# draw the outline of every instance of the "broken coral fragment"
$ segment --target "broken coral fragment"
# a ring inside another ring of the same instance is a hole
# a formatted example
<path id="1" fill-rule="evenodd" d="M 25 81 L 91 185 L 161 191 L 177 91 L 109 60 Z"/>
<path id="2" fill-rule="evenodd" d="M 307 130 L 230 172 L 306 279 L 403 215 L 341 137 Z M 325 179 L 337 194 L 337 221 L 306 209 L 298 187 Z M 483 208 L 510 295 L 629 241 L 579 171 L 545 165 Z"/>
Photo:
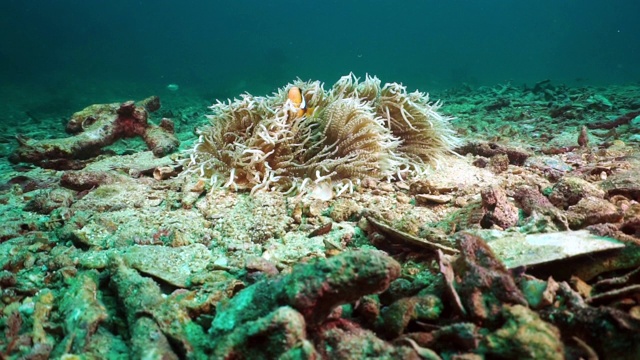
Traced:
<path id="1" fill-rule="evenodd" d="M 461 251 L 461 256 L 452 264 L 456 276 L 455 289 L 461 300 L 462 304 L 472 319 L 477 321 L 494 320 L 501 308 L 506 304 L 527 305 L 526 299 L 517 286 L 512 276 L 483 239 L 469 233 L 460 233 L 458 237 Z"/>
<path id="2" fill-rule="evenodd" d="M 388 83 L 381 87 L 379 79 L 367 76 L 363 82 L 351 74 L 342 78 L 327 92 L 319 81 L 297 81 L 282 88 L 272 96 L 263 97 L 246 94 L 232 101 L 215 103 L 211 108 L 214 112 L 209 117 L 211 124 L 199 130 L 200 137 L 184 162 L 188 172 L 229 188 L 238 189 L 309 193 L 321 198 L 330 198 L 351 190 L 354 184 L 367 177 L 381 179 L 395 176 L 401 179 L 424 170 L 428 165 L 436 165 L 458 142 L 449 126 L 449 118 L 438 113 L 439 103 L 430 104 L 428 95 L 417 91 L 408 94 L 405 87 L 396 83 Z M 299 89 L 301 98 L 296 97 L 297 93 L 294 89 Z"/>
<path id="3" fill-rule="evenodd" d="M 137 104 L 132 101 L 121 103 L 92 105 L 74 114 L 67 124 L 67 131 L 75 135 L 67 138 L 37 140 L 18 137 L 19 146 L 10 157 L 11 162 L 29 162 L 45 168 L 66 169 L 76 169 L 84 167 L 82 160 L 98 155 L 103 147 L 110 145 L 120 139 L 138 136 L 142 137 L 149 149 L 153 151 L 155 156 L 164 156 L 175 150 L 180 143 L 174 134 L 173 123 L 168 119 L 162 119 L 161 124 L 157 126 L 148 122 L 148 114 L 160 108 L 160 100 L 155 96 L 144 100 Z"/>
<path id="4" fill-rule="evenodd" d="M 290 306 L 302 315 L 307 324 L 312 325 L 322 323 L 336 306 L 354 301 L 367 294 L 378 293 L 387 289 L 390 283 L 400 275 L 400 265 L 390 257 L 378 251 L 349 251 L 327 259 L 317 259 L 305 264 L 296 265 L 290 274 L 281 275 L 272 279 L 263 280 L 241 291 L 231 299 L 219 307 L 209 332 L 221 338 L 238 326 L 265 316 L 281 306 Z"/>

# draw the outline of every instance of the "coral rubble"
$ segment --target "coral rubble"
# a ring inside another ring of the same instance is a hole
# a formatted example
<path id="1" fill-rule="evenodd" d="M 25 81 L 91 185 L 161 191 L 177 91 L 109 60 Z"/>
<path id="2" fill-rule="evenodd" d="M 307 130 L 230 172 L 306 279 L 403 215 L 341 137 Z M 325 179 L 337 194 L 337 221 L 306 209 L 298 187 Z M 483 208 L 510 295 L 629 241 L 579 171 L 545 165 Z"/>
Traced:
<path id="1" fill-rule="evenodd" d="M 415 122 L 428 107 L 424 97 L 407 94 L 399 84 L 381 87 L 377 79 L 347 77 L 325 92 L 318 83 L 298 82 L 269 98 L 250 97 L 214 106 L 213 124 L 201 130 L 202 139 L 189 158 L 188 177 L 173 176 L 182 170 L 169 155 L 158 159 L 152 151 L 80 160 L 83 170 L 54 171 L 22 164 L 11 166 L 5 155 L 0 162 L 0 359 L 92 358 L 248 359 L 637 359 L 640 352 L 640 138 L 640 116 L 617 124 L 615 118 L 640 110 L 640 87 L 617 89 L 568 88 L 545 81 L 533 86 L 448 90 L 446 111 L 459 117 L 450 125 L 470 142 L 454 150 L 465 157 L 447 157 L 446 166 L 422 175 L 418 171 L 442 158 L 454 140 L 447 121 Z M 35 139 L 54 128 L 54 118 L 45 123 L 14 128 Z M 305 193 L 345 191 L 337 200 L 286 196 L 285 191 Z M 72 133 L 94 121 L 86 117 L 68 124 Z M 12 152 L 9 138 L 0 139 L 0 155 Z M 589 140 L 577 145 L 577 132 L 587 126 Z M 592 126 L 608 117 L 616 128 Z M 178 136 L 183 141 L 193 136 L 187 125 Z M 224 188 L 207 185 L 217 174 Z M 200 115 L 196 109 L 188 117 L 194 124 Z M 442 142 L 424 140 L 435 133 Z M 123 129 L 139 131 L 132 121 Z M 226 142 L 207 145 L 208 138 Z M 174 107 L 166 112 L 180 118 Z"/>
<path id="2" fill-rule="evenodd" d="M 158 97 L 153 96 L 137 104 L 132 101 L 121 103 L 92 105 L 73 115 L 66 126 L 66 131 L 75 135 L 68 138 L 35 140 L 17 136 L 20 145 L 9 158 L 13 162 L 30 162 L 45 168 L 66 169 L 75 169 L 84 167 L 82 160 L 98 155 L 103 147 L 107 146 L 122 138 L 141 136 L 149 148 L 157 156 L 163 156 L 169 154 L 177 148 L 179 142 L 175 136 L 173 122 L 168 119 L 162 119 L 161 124 L 157 126 L 148 122 L 149 113 L 156 111 L 160 106 L 160 101 Z"/>
<path id="3" fill-rule="evenodd" d="M 353 183 L 367 177 L 381 179 L 395 176 L 400 179 L 423 170 L 428 165 L 436 165 L 458 142 L 448 124 L 450 119 L 438 113 L 439 103 L 429 104 L 428 95 L 417 91 L 410 93 L 400 84 L 388 83 L 383 86 L 377 78 L 368 76 L 361 82 L 351 74 L 341 78 L 329 91 L 325 91 L 320 81 L 310 82 L 297 81 L 284 87 L 272 96 L 262 97 L 244 94 L 238 99 L 224 103 L 219 102 L 211 107 L 213 114 L 209 116 L 211 124 L 201 129 L 199 139 L 186 160 L 187 170 L 211 181 L 233 189 L 292 191 L 315 193 L 319 197 L 331 198 L 334 190 L 339 194 L 352 189 Z"/>

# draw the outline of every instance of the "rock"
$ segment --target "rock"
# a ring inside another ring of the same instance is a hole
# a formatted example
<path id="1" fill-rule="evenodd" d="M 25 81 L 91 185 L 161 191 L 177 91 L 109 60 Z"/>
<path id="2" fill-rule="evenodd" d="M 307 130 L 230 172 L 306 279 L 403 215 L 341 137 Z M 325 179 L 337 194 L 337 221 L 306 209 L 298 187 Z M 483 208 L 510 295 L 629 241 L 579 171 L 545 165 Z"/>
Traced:
<path id="1" fill-rule="evenodd" d="M 378 338 L 373 332 L 361 328 L 356 324 L 347 320 L 340 319 L 328 323 L 319 329 L 319 333 L 316 337 L 317 347 L 322 359 L 337 359 L 341 360 L 360 359 L 400 359 L 415 360 L 422 359 L 417 352 L 412 349 L 407 342 L 403 342 L 400 346 L 395 346 Z"/>
<path id="2" fill-rule="evenodd" d="M 559 230 L 569 230 L 569 225 L 565 215 L 548 200 L 538 189 L 527 186 L 522 186 L 517 188 L 513 196 L 516 202 L 526 215 L 530 216 L 537 214 L 543 216 L 549 220 L 546 223 L 555 225 Z"/>
<path id="3" fill-rule="evenodd" d="M 185 246 L 174 248 L 164 246 L 142 245 L 133 246 L 126 250 L 123 256 L 126 263 L 130 266 L 146 274 L 154 276 L 163 280 L 170 284 L 179 287 L 188 287 L 190 277 L 194 274 L 204 271 L 212 259 L 210 251 L 203 244 L 193 244 Z"/>
<path id="4" fill-rule="evenodd" d="M 67 125 L 67 131 L 75 135 L 67 138 L 36 140 L 18 137 L 19 146 L 9 158 L 13 162 L 29 162 L 45 168 L 66 169 L 72 168 L 76 169 L 84 167 L 83 160 L 98 155 L 102 148 L 112 144 L 119 139 L 140 136 L 146 143 L 148 148 L 157 156 L 164 156 L 178 148 L 179 142 L 173 132 L 173 126 L 164 119 L 160 127 L 148 122 L 149 111 L 159 108 L 159 100 L 156 96 L 143 101 L 142 105 L 137 105 L 132 101 L 121 103 L 92 105 L 73 115 Z"/>
<path id="5" fill-rule="evenodd" d="M 316 259 L 308 263 L 295 266 L 290 274 L 263 280 L 242 290 L 228 302 L 218 308 L 209 333 L 220 336 L 245 323 L 265 316 L 281 306 L 289 306 L 301 313 L 309 325 L 317 324 L 323 321 L 336 306 L 356 300 L 365 295 L 384 291 L 395 278 L 399 277 L 400 267 L 395 260 L 377 251 L 352 251 L 342 253 L 328 259 Z"/>
<path id="6" fill-rule="evenodd" d="M 212 300 L 206 297 L 204 299 L 196 298 L 193 293 L 184 291 L 173 292 L 169 297 L 163 294 L 158 284 L 151 278 L 141 276 L 137 271 L 126 266 L 120 258 L 114 255 L 110 269 L 111 286 L 115 289 L 120 306 L 129 327 L 139 332 L 151 334 L 156 330 L 152 328 L 142 329 L 138 328 L 145 325 L 138 322 L 139 318 L 148 317 L 152 318 L 162 332 L 171 342 L 172 348 L 179 348 L 189 357 L 204 350 L 205 336 L 204 330 L 197 324 L 192 321 L 191 316 L 198 316 L 203 305 L 197 303 L 202 302 L 206 303 L 206 307 L 210 308 Z M 162 340 L 146 344 L 162 348 Z M 218 299 L 225 297 L 218 292 L 211 295 Z"/>
<path id="7" fill-rule="evenodd" d="M 405 330 L 410 321 L 424 321 L 429 322 L 437 319 L 443 311 L 443 306 L 442 302 L 438 297 L 431 295 L 423 295 L 404 298 L 400 299 L 382 310 L 381 315 L 382 322 L 379 327 L 379 332 L 389 339 L 394 339 L 401 335 Z"/>
<path id="8" fill-rule="evenodd" d="M 232 329 L 228 335 L 216 339 L 212 358 L 221 359 L 307 359 L 320 358 L 314 348 L 306 338 L 306 325 L 302 315 L 290 307 L 283 306 L 258 319 L 246 322 Z"/>
<path id="9" fill-rule="evenodd" d="M 542 359 L 564 359 L 564 346 L 560 338 L 560 332 L 556 327 L 543 321 L 536 313 L 521 305 L 510 306 L 506 304 L 501 313 L 504 322 L 502 327 L 487 336 L 480 345 L 481 351 L 489 358 L 516 359 L 529 359 L 533 360 Z"/>
<path id="10" fill-rule="evenodd" d="M 520 279 L 519 284 L 520 288 L 525 296 L 529 305 L 533 309 L 540 309 L 550 305 L 555 301 L 555 296 L 559 285 L 550 276 L 547 281 L 543 281 L 531 276 L 525 275 Z"/>
<path id="11" fill-rule="evenodd" d="M 440 353 L 445 352 L 476 351 L 476 353 L 482 337 L 479 333 L 480 328 L 473 323 L 465 322 L 453 323 L 455 324 L 446 325 L 434 331 L 427 333 L 418 333 L 408 334 L 407 336 L 415 339 L 421 346 L 433 349 Z M 469 359 L 476 359 L 473 354 L 469 354 Z M 485 359 L 476 354 L 478 360 Z M 467 359 L 466 356 L 460 359 Z"/>
<path id="12" fill-rule="evenodd" d="M 602 358 L 621 360 L 636 360 L 640 351 L 640 321 L 633 318 L 624 311 L 608 306 L 594 307 L 590 306 L 578 307 L 552 309 L 543 315 L 544 319 L 560 329 L 563 334 L 570 334 L 577 337 L 583 341 Z M 531 335 L 538 335 L 538 340 L 531 338 L 532 342 L 529 347 L 525 345 L 523 349 L 536 350 L 532 346 L 542 345 L 542 341 L 547 341 L 547 346 L 553 345 L 551 338 L 556 331 L 547 331 L 546 336 L 538 330 L 528 329 L 532 331 Z M 521 321 L 528 317 L 534 323 L 540 323 L 537 317 L 523 316 Z M 504 358 L 518 358 L 517 356 L 511 357 L 507 356 Z M 526 334 L 523 330 L 522 335 Z"/>
<path id="13" fill-rule="evenodd" d="M 133 357 L 139 359 L 152 359 L 175 360 L 180 359 L 173 351 L 171 345 L 154 320 L 147 317 L 140 317 L 131 328 L 131 349 Z"/>
<path id="14" fill-rule="evenodd" d="M 489 246 L 479 237 L 466 233 L 460 233 L 459 239 L 461 255 L 453 264 L 454 271 L 456 276 L 455 288 L 461 299 L 464 307 L 469 314 L 471 318 L 479 321 L 492 320 L 498 315 L 502 306 L 509 304 L 527 305 L 525 298 L 517 286 L 512 276 L 501 262 L 497 259 Z"/>
<path id="15" fill-rule="evenodd" d="M 487 158 L 481 157 L 477 157 L 472 163 L 472 165 L 477 167 L 480 168 L 485 168 L 489 165 L 489 161 Z"/>
<path id="16" fill-rule="evenodd" d="M 632 200 L 639 201 L 640 203 L 640 173 L 634 169 L 628 169 L 630 170 L 610 175 L 601 185 L 602 189 L 606 192 L 607 197 L 611 197 L 615 195 L 622 195 Z"/>
<path id="17" fill-rule="evenodd" d="M 444 204 L 449 203 L 452 199 L 452 197 L 447 195 L 441 195 L 421 194 L 416 194 L 415 197 L 418 202 L 422 204 Z"/>
<path id="18" fill-rule="evenodd" d="M 109 316 L 106 307 L 97 295 L 98 291 L 98 272 L 94 270 L 79 273 L 76 277 L 68 280 L 71 284 L 65 295 L 60 300 L 60 309 L 65 319 L 64 323 L 65 337 L 54 349 L 54 357 L 59 356 L 63 353 L 69 353 L 78 354 L 85 353 L 92 339 L 98 328 Z"/>
<path id="19" fill-rule="evenodd" d="M 491 231 L 484 230 L 476 233 L 487 241 L 488 245 L 509 270 L 524 266 L 528 267 L 550 263 L 564 260 L 582 255 L 591 254 L 612 249 L 623 248 L 624 244 L 611 238 L 595 235 L 586 230 L 528 234 Z M 595 266 L 592 259 L 587 259 L 588 263 Z M 577 271 L 573 268 L 567 270 Z"/>
<path id="20" fill-rule="evenodd" d="M 565 210 L 570 206 L 577 204 L 582 199 L 588 196 L 598 198 L 604 198 L 605 193 L 594 185 L 582 179 L 574 177 L 563 177 L 559 182 L 554 185 L 551 192 L 548 197 L 550 202 L 557 207 Z"/>
<path id="21" fill-rule="evenodd" d="M 354 314 L 362 321 L 365 326 L 370 328 L 374 328 L 381 310 L 380 302 L 377 295 L 368 295 L 361 298 L 357 303 L 354 309 Z"/>
<path id="22" fill-rule="evenodd" d="M 485 214 L 481 221 L 481 226 L 484 228 L 489 228 L 495 225 L 503 229 L 506 229 L 516 225 L 519 219 L 519 213 L 518 209 L 515 205 L 508 201 L 507 196 L 502 188 L 498 186 L 492 186 L 482 190 L 481 194 L 482 200 L 482 204 Z"/>
<path id="23" fill-rule="evenodd" d="M 577 204 L 570 206 L 566 214 L 567 219 L 571 228 L 574 229 L 581 229 L 587 226 L 602 223 L 614 223 L 620 221 L 623 217 L 623 213 L 614 205 L 604 199 L 593 197 L 584 197 Z"/>

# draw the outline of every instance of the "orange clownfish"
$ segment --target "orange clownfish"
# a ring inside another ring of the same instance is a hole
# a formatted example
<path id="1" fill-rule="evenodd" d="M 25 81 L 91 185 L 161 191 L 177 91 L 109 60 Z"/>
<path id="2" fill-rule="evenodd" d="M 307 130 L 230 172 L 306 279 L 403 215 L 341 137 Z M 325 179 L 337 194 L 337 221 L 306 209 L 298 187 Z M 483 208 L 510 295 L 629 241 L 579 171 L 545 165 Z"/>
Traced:
<path id="1" fill-rule="evenodd" d="M 296 86 L 292 86 L 288 92 L 288 98 L 294 106 L 294 107 L 299 110 L 295 113 L 296 117 L 301 117 L 307 113 L 307 105 L 304 97 L 300 88 Z"/>

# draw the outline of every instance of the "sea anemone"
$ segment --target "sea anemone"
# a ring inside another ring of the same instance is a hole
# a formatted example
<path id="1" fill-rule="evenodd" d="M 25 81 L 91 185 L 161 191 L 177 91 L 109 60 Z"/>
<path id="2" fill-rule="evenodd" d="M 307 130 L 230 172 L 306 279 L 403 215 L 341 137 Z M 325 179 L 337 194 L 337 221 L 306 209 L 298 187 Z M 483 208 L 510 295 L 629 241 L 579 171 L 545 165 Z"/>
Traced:
<path id="1" fill-rule="evenodd" d="M 328 198 L 353 190 L 353 185 L 366 177 L 379 179 L 404 178 L 423 171 L 430 166 L 437 166 L 439 162 L 458 142 L 449 126 L 449 119 L 438 113 L 439 103 L 430 104 L 426 94 L 419 92 L 407 93 L 406 88 L 398 83 L 387 83 L 382 88 L 379 78 L 367 76 L 362 82 L 352 74 L 341 78 L 328 92 L 319 81 L 305 82 L 298 80 L 280 89 L 273 96 L 261 97 L 244 94 L 237 99 L 217 103 L 210 107 L 213 113 L 208 116 L 210 124 L 198 130 L 199 138 L 184 160 L 185 174 L 194 173 L 203 178 L 209 179 L 212 185 L 219 185 L 237 190 L 294 192 Z"/>

